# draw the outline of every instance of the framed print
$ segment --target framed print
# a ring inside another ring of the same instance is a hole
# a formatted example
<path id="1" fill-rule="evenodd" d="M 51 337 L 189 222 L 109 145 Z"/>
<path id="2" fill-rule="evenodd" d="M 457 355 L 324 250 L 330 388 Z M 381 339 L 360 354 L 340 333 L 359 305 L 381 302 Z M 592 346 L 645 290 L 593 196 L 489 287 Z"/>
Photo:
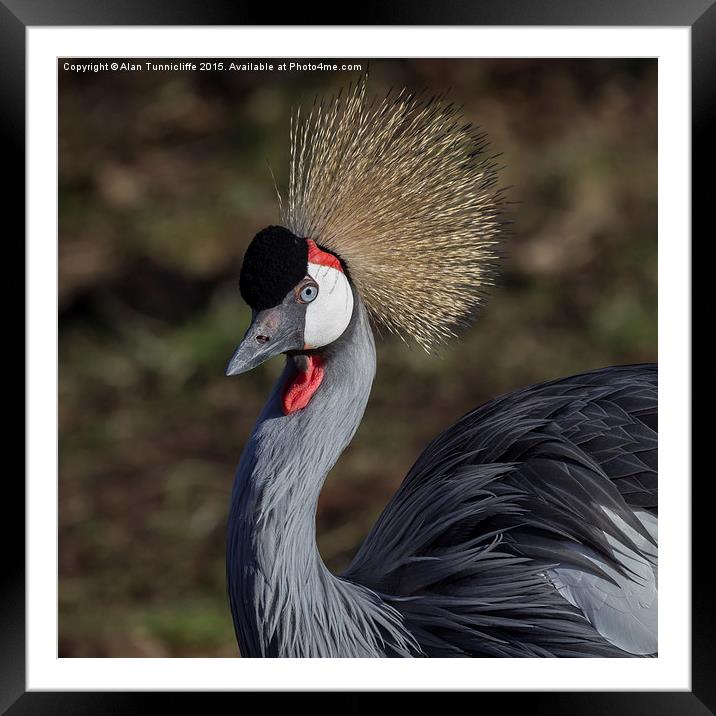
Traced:
<path id="1" fill-rule="evenodd" d="M 218 4 L 130 7 L 2 3 L 4 110 L 9 165 L 26 178 L 26 548 L 6 591 L 2 706 L 11 713 L 138 708 L 139 692 L 477 690 L 496 698 L 549 700 L 549 709 L 570 713 L 710 713 L 714 706 L 712 604 L 697 565 L 709 542 L 701 516 L 708 488 L 691 478 L 691 226 L 705 205 L 691 171 L 710 159 L 698 146 L 713 108 L 714 6 L 706 0 L 683 5 L 623 3 L 617 10 L 551 2 L 537 15 L 529 3 L 491 3 L 469 11 L 406 8 L 401 17 L 374 15 L 372 26 L 265 26 L 263 17 Z M 7 205 L 21 212 L 20 181 Z"/>

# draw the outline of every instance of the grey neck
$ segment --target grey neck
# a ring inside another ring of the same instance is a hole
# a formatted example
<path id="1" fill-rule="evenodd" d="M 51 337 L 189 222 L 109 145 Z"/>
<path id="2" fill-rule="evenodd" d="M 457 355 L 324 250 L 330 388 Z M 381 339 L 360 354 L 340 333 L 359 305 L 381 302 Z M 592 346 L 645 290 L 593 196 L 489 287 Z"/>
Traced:
<path id="1" fill-rule="evenodd" d="M 239 645 L 243 656 L 369 656 L 414 654 L 415 646 L 403 627 L 398 613 L 367 589 L 332 575 L 323 564 L 315 542 L 315 518 L 318 498 L 326 476 L 352 438 L 363 415 L 375 373 L 375 345 L 365 310 L 357 294 L 351 323 L 339 340 L 322 350 L 324 379 L 308 406 L 285 417 L 280 406 L 283 387 L 295 370 L 291 356 L 260 416 L 242 456 L 235 479 L 228 529 L 227 568 L 229 595 Z"/>

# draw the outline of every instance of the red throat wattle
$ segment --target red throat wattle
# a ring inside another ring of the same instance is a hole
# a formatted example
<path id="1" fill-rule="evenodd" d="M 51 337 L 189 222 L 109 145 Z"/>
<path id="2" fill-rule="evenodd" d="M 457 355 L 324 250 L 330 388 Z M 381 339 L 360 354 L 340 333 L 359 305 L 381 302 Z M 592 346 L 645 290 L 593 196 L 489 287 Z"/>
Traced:
<path id="1" fill-rule="evenodd" d="M 306 407 L 322 382 L 324 375 L 323 360 L 317 355 L 307 355 L 307 366 L 305 370 L 299 370 L 287 383 L 284 389 L 282 400 L 283 414 L 288 415 Z"/>

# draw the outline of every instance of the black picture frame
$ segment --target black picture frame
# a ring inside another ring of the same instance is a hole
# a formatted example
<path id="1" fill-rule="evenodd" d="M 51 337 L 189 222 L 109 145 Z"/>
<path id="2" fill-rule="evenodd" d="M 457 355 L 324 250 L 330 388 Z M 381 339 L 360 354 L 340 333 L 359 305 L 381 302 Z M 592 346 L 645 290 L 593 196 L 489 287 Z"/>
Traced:
<path id="1" fill-rule="evenodd" d="M 692 217 L 695 233 L 706 224 L 706 209 L 711 201 L 706 170 L 714 166 L 714 152 L 709 148 L 707 133 L 716 111 L 716 0 L 604 0 L 481 0 L 470 3 L 445 0 L 439 3 L 402 1 L 382 4 L 363 3 L 359 25 L 466 25 L 685 26 L 691 27 L 692 53 Z M 301 3 L 272 6 L 220 0 L 174 0 L 167 2 L 144 0 L 0 0 L 0 98 L 6 187 L 3 192 L 7 214 L 14 214 L 23 234 L 25 225 L 25 28 L 35 26 L 180 25 L 274 25 L 278 15 L 282 25 L 320 25 L 345 24 L 337 11 L 339 4 L 328 6 Z M 691 692 L 485 693 L 478 695 L 480 708 L 490 708 L 485 701 L 494 699 L 502 708 L 529 709 L 529 713 L 570 714 L 683 714 L 716 714 L 716 668 L 713 596 L 709 587 L 711 569 L 699 570 L 695 567 L 713 563 L 707 513 L 711 478 L 705 479 L 693 482 L 692 575 L 692 688 Z M 207 708 L 206 698 L 226 698 L 227 694 L 146 694 L 126 692 L 25 692 L 25 554 L 17 534 L 23 534 L 23 516 L 12 527 L 3 519 L 8 533 L 5 541 L 2 608 L 0 612 L 0 714 L 120 713 L 172 707 L 156 700 L 177 699 L 181 709 Z M 25 492 L 21 480 L 5 475 L 6 514 L 24 515 Z M 350 701 L 358 711 L 366 694 Z M 699 171 L 705 179 L 694 181 Z M 348 710 L 343 699 L 341 711 Z"/>

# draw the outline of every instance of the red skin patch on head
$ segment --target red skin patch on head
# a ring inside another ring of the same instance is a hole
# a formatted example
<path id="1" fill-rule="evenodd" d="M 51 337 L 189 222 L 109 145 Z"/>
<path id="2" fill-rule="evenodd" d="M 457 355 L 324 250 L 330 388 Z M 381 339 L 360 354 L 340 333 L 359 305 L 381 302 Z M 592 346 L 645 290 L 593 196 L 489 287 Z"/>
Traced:
<path id="1" fill-rule="evenodd" d="M 332 254 L 321 250 L 313 240 L 307 239 L 308 249 L 308 262 L 311 263 L 323 266 L 331 267 L 343 272 L 343 269 L 338 258 Z"/>
<path id="2" fill-rule="evenodd" d="M 283 415 L 288 415 L 306 407 L 310 401 L 323 380 L 324 375 L 323 360 L 317 355 L 308 355 L 308 368 L 304 371 L 298 371 L 287 383 L 284 389 L 282 400 Z"/>

